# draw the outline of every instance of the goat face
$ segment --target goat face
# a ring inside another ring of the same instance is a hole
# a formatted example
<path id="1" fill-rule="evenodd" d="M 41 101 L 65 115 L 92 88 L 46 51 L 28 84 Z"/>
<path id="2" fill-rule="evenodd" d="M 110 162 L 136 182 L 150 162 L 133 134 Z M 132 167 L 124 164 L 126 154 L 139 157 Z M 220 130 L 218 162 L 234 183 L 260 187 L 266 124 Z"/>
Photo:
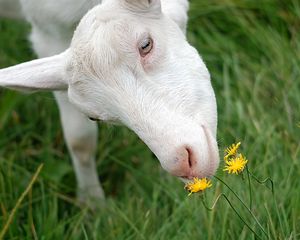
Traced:
<path id="1" fill-rule="evenodd" d="M 70 48 L 62 54 L 50 58 L 38 60 L 5 70 L 0 71 L 0 84 L 7 87 L 21 89 L 68 89 L 69 100 L 90 118 L 106 121 L 120 122 L 134 131 L 148 146 L 158 158 L 163 168 L 173 175 L 186 179 L 194 177 L 206 177 L 214 174 L 219 162 L 218 149 L 215 137 L 217 125 L 217 116 L 215 96 L 211 85 L 209 72 L 196 50 L 188 44 L 183 33 L 176 23 L 162 13 L 159 0 L 107 0 L 100 5 L 92 9 L 82 20 L 76 30 Z M 6 80 L 17 71 L 22 72 L 12 80 Z M 21 78 L 31 73 L 26 82 Z"/>
<path id="2" fill-rule="evenodd" d="M 162 167 L 174 175 L 189 178 L 195 176 L 202 177 L 213 174 L 218 164 L 217 144 L 215 138 L 217 116 L 215 98 L 211 85 L 208 70 L 195 49 L 189 45 L 179 27 L 171 20 L 162 14 L 159 1 L 107 1 L 102 5 L 97 7 L 87 14 L 76 30 L 71 47 L 71 56 L 68 68 L 69 84 L 69 99 L 91 118 L 107 121 L 121 122 L 136 132 L 160 160 Z"/>

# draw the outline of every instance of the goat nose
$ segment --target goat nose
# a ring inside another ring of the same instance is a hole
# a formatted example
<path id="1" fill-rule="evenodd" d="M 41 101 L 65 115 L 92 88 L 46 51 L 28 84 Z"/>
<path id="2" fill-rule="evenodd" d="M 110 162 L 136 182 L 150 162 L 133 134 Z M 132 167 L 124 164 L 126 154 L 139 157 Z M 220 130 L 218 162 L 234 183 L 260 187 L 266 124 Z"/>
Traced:
<path id="1" fill-rule="evenodd" d="M 197 161 L 195 157 L 195 156 L 191 147 L 183 146 L 179 148 L 178 148 L 176 152 L 176 155 L 173 168 L 170 170 L 171 174 L 176 176 L 181 177 L 190 178 L 193 174 L 193 168 L 194 170 L 196 163 L 197 165 Z"/>

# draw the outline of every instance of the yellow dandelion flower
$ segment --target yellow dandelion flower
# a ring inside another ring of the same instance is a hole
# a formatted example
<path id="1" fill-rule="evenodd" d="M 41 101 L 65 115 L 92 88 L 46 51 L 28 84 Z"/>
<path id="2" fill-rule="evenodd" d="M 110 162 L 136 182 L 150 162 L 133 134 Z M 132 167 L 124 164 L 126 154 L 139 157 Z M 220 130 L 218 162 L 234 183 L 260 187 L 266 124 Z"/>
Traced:
<path id="1" fill-rule="evenodd" d="M 192 182 L 190 182 L 185 185 L 185 189 L 186 189 L 190 192 L 189 195 L 189 196 L 193 193 L 201 192 L 208 188 L 212 186 L 211 181 L 206 178 L 198 179 L 200 178 L 194 178 Z"/>
<path id="2" fill-rule="evenodd" d="M 223 171 L 228 171 L 229 174 L 237 174 L 241 173 L 244 169 L 248 161 L 242 154 L 238 154 L 240 155 L 235 158 L 233 158 L 227 161 L 226 164 L 225 169 L 224 167 Z"/>
<path id="3" fill-rule="evenodd" d="M 234 156 L 237 154 L 237 151 L 241 144 L 241 142 L 237 142 L 239 143 L 233 144 L 230 146 L 225 150 L 225 154 L 224 158 L 225 162 L 227 162 L 229 158 L 229 157 Z"/>

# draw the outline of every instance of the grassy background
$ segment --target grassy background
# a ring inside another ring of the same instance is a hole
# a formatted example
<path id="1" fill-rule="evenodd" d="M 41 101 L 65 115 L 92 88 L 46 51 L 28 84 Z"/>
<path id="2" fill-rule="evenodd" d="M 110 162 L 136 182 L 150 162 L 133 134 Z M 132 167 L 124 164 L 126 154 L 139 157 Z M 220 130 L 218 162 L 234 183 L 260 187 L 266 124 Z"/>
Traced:
<path id="1" fill-rule="evenodd" d="M 158 162 L 144 144 L 130 131 L 125 128 L 101 125 L 97 158 L 98 171 L 107 196 L 107 207 L 94 213 L 80 208 L 73 203 L 76 190 L 75 178 L 63 138 L 57 108 L 51 94 L 45 93 L 41 94 L 25 95 L 6 90 L 0 90 L 0 230 L 6 221 L 9 213 L 24 190 L 36 169 L 41 163 L 45 163 L 42 173 L 30 194 L 23 201 L 6 236 L 7 239 L 186 239 L 255 239 L 251 233 L 222 198 L 213 211 L 208 212 L 202 205 L 198 195 L 187 198 L 181 182 L 162 171 L 159 166 Z M 275 205 L 270 191 L 263 186 L 255 183 L 253 195 L 254 203 L 253 211 L 268 233 L 270 239 L 300 239 L 300 168 L 299 163 L 300 109 L 300 3 L 296 0 L 221 0 L 204 1 L 192 0 L 188 36 L 189 40 L 201 53 L 210 70 L 218 102 L 219 116 L 218 141 L 221 149 L 240 139 L 244 145 L 242 149 L 248 158 L 251 171 L 260 178 L 271 177 L 275 184 Z M 30 27 L 23 23 L 0 19 L 0 68 L 34 58 L 26 38 Z M 248 193 L 247 182 L 240 177 L 226 175 L 220 170 L 218 174 L 244 199 L 248 202 Z M 264 238 L 258 226 L 230 193 L 229 198 L 249 224 Z M 214 187 L 207 192 L 207 199 L 210 204 L 220 192 L 229 193 L 220 183 L 214 182 Z"/>

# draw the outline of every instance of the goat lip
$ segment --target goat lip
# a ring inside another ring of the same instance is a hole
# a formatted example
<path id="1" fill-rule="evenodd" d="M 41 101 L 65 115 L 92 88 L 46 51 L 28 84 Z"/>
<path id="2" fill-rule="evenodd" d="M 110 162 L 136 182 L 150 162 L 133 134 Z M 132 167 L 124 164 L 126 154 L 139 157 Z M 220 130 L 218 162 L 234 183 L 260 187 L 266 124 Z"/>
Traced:
<path id="1" fill-rule="evenodd" d="M 192 181 L 190 180 L 192 179 L 189 179 L 185 177 L 177 177 L 185 184 L 186 184 Z"/>
<path id="2" fill-rule="evenodd" d="M 191 176 L 179 176 L 179 178 L 190 180 L 191 180 L 195 177 Z"/>
<path id="3" fill-rule="evenodd" d="M 178 178 L 186 184 L 192 181 L 194 177 L 192 176 L 178 176 Z"/>
<path id="4" fill-rule="evenodd" d="M 206 178 L 210 180 L 215 176 L 211 175 L 210 175 L 208 176 L 203 177 L 199 176 L 178 176 L 179 179 L 186 184 L 192 182 L 194 178 L 201 178 L 199 179 L 204 178 Z"/>

